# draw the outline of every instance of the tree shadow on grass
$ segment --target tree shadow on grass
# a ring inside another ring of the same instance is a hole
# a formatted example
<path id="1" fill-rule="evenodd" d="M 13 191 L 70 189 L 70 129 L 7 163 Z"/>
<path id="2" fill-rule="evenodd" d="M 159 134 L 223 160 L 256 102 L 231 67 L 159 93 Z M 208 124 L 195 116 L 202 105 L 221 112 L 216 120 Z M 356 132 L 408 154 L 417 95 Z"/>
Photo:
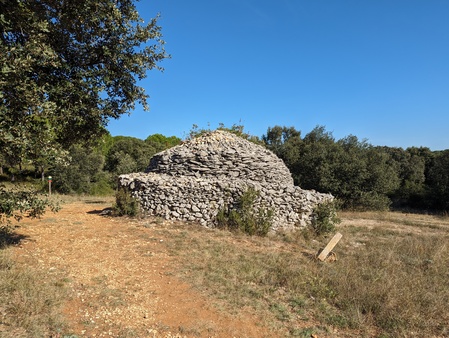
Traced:
<path id="1" fill-rule="evenodd" d="M 28 238 L 28 236 L 20 234 L 15 233 L 10 227 L 3 226 L 5 227 L 0 227 L 0 249 L 10 246 L 18 245 L 21 241 Z"/>

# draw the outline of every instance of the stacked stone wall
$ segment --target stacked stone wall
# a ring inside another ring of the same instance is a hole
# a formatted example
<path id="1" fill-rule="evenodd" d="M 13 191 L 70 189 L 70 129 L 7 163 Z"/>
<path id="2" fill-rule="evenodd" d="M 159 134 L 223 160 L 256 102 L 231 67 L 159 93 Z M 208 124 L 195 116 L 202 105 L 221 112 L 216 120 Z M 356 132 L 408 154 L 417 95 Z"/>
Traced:
<path id="1" fill-rule="evenodd" d="M 215 131 L 155 155 L 150 161 L 150 165 L 145 173 L 135 173 L 119 176 L 119 186 L 128 189 L 134 197 L 139 199 L 142 209 L 148 214 L 181 221 L 194 221 L 210 227 L 215 226 L 215 218 L 220 209 L 234 205 L 238 198 L 250 187 L 260 192 L 255 206 L 274 210 L 273 230 L 294 228 L 307 225 L 311 220 L 313 209 L 322 202 L 333 199 L 331 195 L 304 190 L 294 185 L 290 172 L 283 162 L 270 151 L 263 147 L 252 143 L 232 134 L 221 131 Z"/>

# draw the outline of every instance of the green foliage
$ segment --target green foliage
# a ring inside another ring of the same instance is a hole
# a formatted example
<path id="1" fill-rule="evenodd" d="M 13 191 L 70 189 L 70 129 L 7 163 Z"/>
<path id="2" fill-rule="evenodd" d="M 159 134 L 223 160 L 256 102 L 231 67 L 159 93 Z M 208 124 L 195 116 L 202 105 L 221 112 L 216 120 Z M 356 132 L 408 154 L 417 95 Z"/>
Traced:
<path id="1" fill-rule="evenodd" d="M 116 215 L 121 216 L 129 216 L 134 217 L 140 215 L 140 204 L 138 199 L 132 196 L 130 192 L 124 188 L 120 188 L 116 193 L 116 200 L 115 204 L 113 208 Z"/>
<path id="2" fill-rule="evenodd" d="M 137 102 L 147 109 L 147 96 L 143 88 L 137 85 L 137 81 L 145 78 L 148 70 L 161 69 L 158 64 L 168 56 L 165 52 L 160 28 L 155 17 L 145 25 L 137 12 L 133 1 L 91 0 L 71 3 L 51 0 L 2 1 L 0 24 L 0 147 L 1 159 L 11 166 L 21 165 L 29 160 L 40 166 L 45 164 L 49 156 L 56 156 L 73 144 L 97 139 L 103 133 L 109 119 L 116 118 L 132 110 Z"/>
<path id="3" fill-rule="evenodd" d="M 151 158 L 154 154 L 174 146 L 180 143 L 180 139 L 174 136 L 168 137 L 159 134 L 155 134 L 150 136 L 144 141 L 139 138 L 119 136 L 113 137 L 106 153 L 106 158 L 105 169 L 115 175 L 125 174 L 133 172 L 143 172 L 148 166 Z"/>
<path id="4" fill-rule="evenodd" d="M 359 141 L 356 136 L 351 135 L 336 141 L 330 132 L 327 132 L 323 126 L 318 126 L 301 139 L 300 133 L 293 128 L 289 128 L 276 126 L 268 129 L 267 135 L 262 136 L 268 148 L 274 151 L 285 163 L 292 173 L 296 184 L 305 189 L 311 189 L 331 193 L 340 200 L 345 208 L 367 209 L 386 209 L 390 204 L 389 196 L 400 187 L 400 179 L 396 170 L 391 164 L 391 156 L 381 149 L 373 147 L 365 141 Z"/>
<path id="5" fill-rule="evenodd" d="M 326 136 L 318 136 L 306 137 L 305 141 L 306 147 L 305 155 L 300 162 L 305 164 L 310 171 L 310 163 L 305 163 L 309 158 L 316 167 L 315 173 L 312 178 L 306 178 L 306 169 L 301 172 L 306 182 L 314 179 L 319 191 L 329 192 L 338 197 L 346 208 L 369 209 L 373 206 L 380 206 L 383 210 L 386 206 L 371 202 L 368 197 L 381 195 L 386 196 L 399 187 L 399 180 L 395 171 L 389 164 L 389 156 L 383 152 L 374 148 L 364 141 L 360 142 L 355 136 L 349 136 L 336 142 L 326 133 L 320 130 L 320 134 Z"/>
<path id="6" fill-rule="evenodd" d="M 449 210 L 449 150 L 445 150 L 437 153 L 433 161 L 433 165 L 430 169 L 428 175 L 429 191 L 429 198 L 432 202 L 432 205 L 436 208 L 442 210 Z"/>
<path id="7" fill-rule="evenodd" d="M 272 151 L 279 157 L 284 161 L 287 166 L 292 172 L 296 172 L 295 168 L 298 166 L 298 161 L 300 157 L 300 152 L 302 148 L 302 144 L 301 133 L 293 127 L 284 127 L 276 126 L 272 128 L 268 128 L 267 133 L 268 134 L 261 136 L 268 149 Z"/>
<path id="8" fill-rule="evenodd" d="M 396 148 L 382 147 L 382 150 L 389 154 L 391 158 L 389 161 L 391 167 L 397 172 L 400 180 L 400 187 L 390 195 L 394 204 L 398 206 L 405 204 L 414 205 L 412 204 L 417 204 L 418 200 L 422 200 L 425 191 L 426 161 L 425 157 L 421 156 L 421 150 L 417 148 L 409 148 L 405 150 L 401 148 Z"/>
<path id="9" fill-rule="evenodd" d="M 66 163 L 61 163 L 57 164 L 52 168 L 53 186 L 56 191 L 65 194 L 75 193 L 80 194 L 90 194 L 93 192 L 98 192 L 101 194 L 112 193 L 112 187 L 110 184 L 110 178 L 107 173 L 103 172 L 104 162 L 104 156 L 97 150 L 79 145 L 71 146 L 69 153 L 69 161 Z M 106 188 L 109 184 L 109 189 Z"/>
<path id="10" fill-rule="evenodd" d="M 96 140 L 96 148 L 102 155 L 106 157 L 110 149 L 114 143 L 114 138 L 109 132 L 105 132 L 101 137 Z"/>
<path id="11" fill-rule="evenodd" d="M 145 140 L 145 142 L 155 149 L 156 154 L 157 153 L 162 151 L 173 147 L 180 144 L 181 143 L 181 139 L 175 136 L 173 136 L 167 137 L 161 134 L 155 134 L 148 136 Z"/>
<path id="12" fill-rule="evenodd" d="M 102 171 L 95 175 L 94 180 L 90 182 L 88 194 L 90 195 L 97 196 L 109 196 L 113 195 L 114 191 L 111 184 L 111 176 L 106 172 Z"/>
<path id="13" fill-rule="evenodd" d="M 137 12 L 133 1 L 91 0 L 71 3 L 51 0 L 1 1 L 2 10 L 0 17 L 0 166 L 19 167 L 32 163 L 39 171 L 43 179 L 45 170 L 51 167 L 55 188 L 64 193 L 108 193 L 108 177 L 103 173 L 104 157 L 101 153 L 85 149 L 75 144 L 96 141 L 104 133 L 108 121 L 132 110 L 136 101 L 147 109 L 147 94 L 136 83 L 145 77 L 148 70 L 159 69 L 158 63 L 169 56 L 164 52 L 164 44 L 156 18 L 145 25 Z M 0 198 L 0 215 L 2 224 L 11 217 L 20 218 L 23 212 L 35 217 L 41 214 L 49 203 L 26 191 L 9 192 L 2 188 Z"/>
<path id="14" fill-rule="evenodd" d="M 267 147 L 283 160 L 292 173 L 295 183 L 305 189 L 311 189 L 331 193 L 341 201 L 343 208 L 357 210 L 388 210 L 390 206 L 426 209 L 449 210 L 448 175 L 449 170 L 448 151 L 434 152 L 427 148 L 406 148 L 375 147 L 364 141 L 359 141 L 356 136 L 350 135 L 337 141 L 323 126 L 318 126 L 301 139 L 301 133 L 292 127 L 284 127 L 276 126 L 268 129 L 266 134 L 262 138 Z"/>
<path id="15" fill-rule="evenodd" d="M 141 172 L 145 170 L 149 163 L 151 157 L 158 151 L 149 143 L 140 139 L 132 137 L 117 136 L 113 138 L 113 143 L 108 151 L 106 156 L 105 169 L 116 175 L 124 174 L 134 172 Z"/>
<path id="16" fill-rule="evenodd" d="M 258 206 L 256 202 L 260 194 L 260 192 L 249 186 L 246 191 L 244 191 L 242 195 L 238 197 L 234 205 L 220 210 L 217 216 L 217 221 L 218 227 L 227 229 L 240 231 L 249 235 L 254 235 L 263 236 L 267 235 L 272 225 L 274 213 L 273 210 L 266 208 L 263 206 Z"/>
<path id="17" fill-rule="evenodd" d="M 274 126 L 273 128 L 269 127 L 266 135 L 263 135 L 262 139 L 271 150 L 275 151 L 279 146 L 279 148 L 293 138 L 298 137 L 302 134 L 293 127 L 286 127 Z"/>
<path id="18" fill-rule="evenodd" d="M 11 218 L 19 221 L 26 216 L 34 218 L 34 217 L 38 217 L 44 214 L 47 208 L 49 208 L 54 212 L 59 211 L 59 205 L 51 201 L 46 197 L 39 195 L 36 191 L 15 188 L 7 189 L 2 185 L 0 185 L 0 227 L 2 227 L 10 225 Z"/>
<path id="19" fill-rule="evenodd" d="M 334 231 L 337 224 L 341 222 L 337 215 L 337 202 L 333 201 L 329 201 L 327 202 L 321 203 L 316 206 L 313 211 L 313 216 L 311 224 L 311 227 L 316 235 L 320 236 L 321 235 L 330 233 Z"/>
<path id="20" fill-rule="evenodd" d="M 362 192 L 354 199 L 355 203 L 351 204 L 346 204 L 347 209 L 365 211 L 373 211 L 375 210 L 380 211 L 384 211 L 388 210 L 392 202 L 388 196 L 374 191 L 370 191 L 366 192 Z"/>

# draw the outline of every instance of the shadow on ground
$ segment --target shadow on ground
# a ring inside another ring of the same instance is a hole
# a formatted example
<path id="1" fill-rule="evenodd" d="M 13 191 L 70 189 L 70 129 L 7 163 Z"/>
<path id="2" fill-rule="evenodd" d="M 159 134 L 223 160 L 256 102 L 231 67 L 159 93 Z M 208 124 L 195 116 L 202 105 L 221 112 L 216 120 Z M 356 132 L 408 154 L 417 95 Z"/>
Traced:
<path id="1" fill-rule="evenodd" d="M 4 226 L 6 227 L 0 227 L 0 249 L 6 247 L 10 246 L 17 245 L 23 240 L 28 238 L 29 237 L 21 234 L 17 234 L 12 228 L 8 227 Z"/>
<path id="2" fill-rule="evenodd" d="M 88 211 L 87 214 L 96 214 L 102 216 L 107 216 L 112 215 L 113 209 L 111 208 L 106 208 L 104 209 L 99 209 L 101 210 L 96 209 L 91 211 Z"/>

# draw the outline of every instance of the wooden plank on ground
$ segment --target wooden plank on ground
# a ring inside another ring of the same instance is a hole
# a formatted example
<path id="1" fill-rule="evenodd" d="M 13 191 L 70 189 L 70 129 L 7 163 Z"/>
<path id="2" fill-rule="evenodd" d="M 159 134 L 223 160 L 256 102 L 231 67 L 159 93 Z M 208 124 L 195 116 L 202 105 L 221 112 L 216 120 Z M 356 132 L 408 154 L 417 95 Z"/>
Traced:
<path id="1" fill-rule="evenodd" d="M 332 250 L 342 237 L 342 234 L 338 232 L 334 235 L 334 236 L 329 242 L 326 246 L 321 252 L 318 257 L 319 260 L 324 261 Z"/>

